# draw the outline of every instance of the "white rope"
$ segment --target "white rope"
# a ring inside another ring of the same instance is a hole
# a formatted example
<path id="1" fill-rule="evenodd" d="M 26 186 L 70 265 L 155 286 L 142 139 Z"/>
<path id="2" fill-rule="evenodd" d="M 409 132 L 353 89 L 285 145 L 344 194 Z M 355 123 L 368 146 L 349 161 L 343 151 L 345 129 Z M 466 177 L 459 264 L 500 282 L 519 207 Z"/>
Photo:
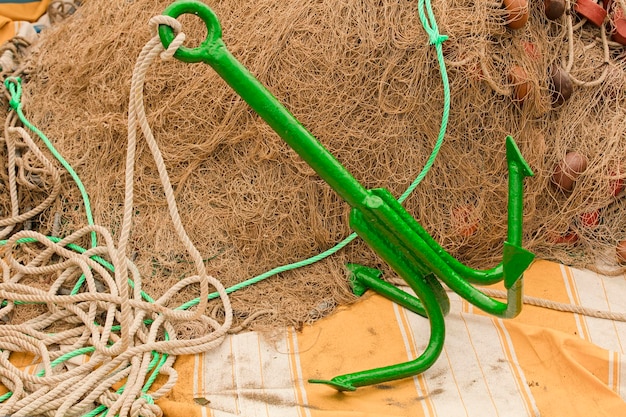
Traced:
<path id="1" fill-rule="evenodd" d="M 146 118 L 143 100 L 143 89 L 146 72 L 155 58 L 170 59 L 185 40 L 179 21 L 166 16 L 157 16 L 149 21 L 153 36 L 140 53 L 132 76 L 128 118 L 128 145 L 126 163 L 124 213 L 117 246 L 109 230 L 97 225 L 84 227 L 55 243 L 43 234 L 26 230 L 13 234 L 2 248 L 0 298 L 8 302 L 0 310 L 0 319 L 6 318 L 19 307 L 16 302 L 44 303 L 46 312 L 22 324 L 0 324 L 0 381 L 12 391 L 12 396 L 0 405 L 0 415 L 83 415 L 102 405 L 108 407 L 108 415 L 141 417 L 162 416 L 162 410 L 152 403 L 169 392 L 178 378 L 172 366 L 177 355 L 205 352 L 220 344 L 232 325 L 232 309 L 225 288 L 218 280 L 208 275 L 201 255 L 187 235 L 179 214 L 164 160 Z M 197 274 L 181 280 L 153 303 L 142 299 L 142 278 L 137 268 L 127 255 L 134 208 L 134 168 L 138 130 L 142 134 L 155 161 L 174 228 L 179 238 L 193 260 Z M 13 127 L 7 122 L 5 137 L 9 151 L 9 184 L 12 207 L 11 217 L 0 221 L 0 236 L 8 236 L 16 224 L 44 210 L 59 194 L 60 177 L 53 164 L 48 161 L 23 129 Z M 38 207 L 20 215 L 18 205 L 19 162 L 11 135 L 19 135 L 53 178 L 53 195 Z M 164 384 L 148 395 L 142 393 L 154 358 L 152 351 L 169 355 L 158 372 L 167 378 Z M 199 304 L 189 312 L 168 307 L 172 298 L 188 287 L 198 289 Z M 17 351 L 34 354 L 44 375 L 19 369 L 9 361 L 10 354 Z M 174 324 L 181 321 L 196 321 L 209 331 L 194 339 L 178 340 Z M 221 323 L 210 317 L 207 307 L 210 287 L 218 292 L 226 316 Z M 156 32 L 160 24 L 170 25 L 177 36 L 165 51 Z M 81 254 L 67 246 L 81 243 L 92 231 L 97 234 L 99 245 Z M 71 365 L 66 362 L 53 365 L 62 356 L 86 348 L 80 362 Z M 82 275 L 85 289 L 73 295 L 66 295 Z M 107 260 L 114 266 L 114 274 L 96 261 L 94 255 Z M 46 287 L 30 285 L 36 279 L 50 283 Z M 113 387 L 124 382 L 123 392 L 117 392 Z M 18 243 L 22 239 L 31 239 L 35 243 Z"/>
<path id="2" fill-rule="evenodd" d="M 8 49 L 0 55 L 0 70 L 4 73 L 9 73 L 15 70 L 17 66 L 14 58 L 14 54 L 12 50 Z"/>
<path id="3" fill-rule="evenodd" d="M 617 321 L 626 322 L 626 314 L 600 310 L 590 308 L 573 304 L 556 302 L 552 300 L 529 296 L 523 296 L 523 303 L 527 305 L 532 305 L 553 310 L 578 314 L 590 317 Z M 507 292 L 503 290 L 499 290 L 483 287 L 478 289 L 486 295 L 490 297 L 502 299 L 507 299 Z M 389 279 L 388 282 L 399 287 L 409 288 L 408 284 L 404 281 L 400 279 Z M 446 291 L 453 292 L 452 290 L 446 287 Z"/>
<path id="4" fill-rule="evenodd" d="M 607 38 L 605 25 L 601 25 L 601 39 L 603 50 L 602 74 L 594 80 L 588 81 L 580 80 L 572 74 L 574 63 L 574 31 L 581 27 L 586 21 L 584 18 L 578 25 L 573 26 L 573 18 L 571 13 L 566 17 L 567 27 L 568 49 L 568 60 L 565 69 L 574 84 L 583 87 L 594 87 L 600 85 L 605 81 L 609 68 L 609 42 Z M 570 0 L 567 0 L 566 10 L 571 10 Z"/>
<path id="5" fill-rule="evenodd" d="M 598 318 L 616 321 L 626 322 L 626 314 L 599 310 L 573 304 L 556 302 L 551 300 L 536 297 L 524 296 L 523 299 L 524 304 L 537 306 L 558 311 L 574 313 L 590 317 Z M 506 299 L 507 295 L 506 291 L 485 288 L 481 288 L 482 292 L 491 297 L 497 298 Z"/>

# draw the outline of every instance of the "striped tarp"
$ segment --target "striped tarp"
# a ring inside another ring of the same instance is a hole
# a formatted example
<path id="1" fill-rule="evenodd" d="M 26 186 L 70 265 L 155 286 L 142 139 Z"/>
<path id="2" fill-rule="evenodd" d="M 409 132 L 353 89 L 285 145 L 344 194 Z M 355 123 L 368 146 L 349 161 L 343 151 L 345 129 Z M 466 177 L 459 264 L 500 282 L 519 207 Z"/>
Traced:
<path id="1" fill-rule="evenodd" d="M 520 316 L 509 321 L 489 317 L 453 295 L 451 311 L 447 318 L 447 338 L 443 354 L 432 368 L 418 377 L 361 388 L 355 392 L 339 393 L 326 386 L 307 383 L 308 378 L 328 379 L 339 374 L 402 362 L 415 358 L 424 348 L 429 336 L 428 321 L 368 291 L 359 302 L 299 331 L 288 329 L 271 332 L 250 332 L 229 337 L 215 350 L 199 355 L 178 357 L 175 367 L 179 373 L 178 383 L 170 395 L 158 402 L 167 416 L 328 417 L 384 416 L 474 417 L 604 417 L 626 416 L 626 359 L 626 323 L 594 318 L 525 305 Z M 626 277 L 604 277 L 592 272 L 577 270 L 546 261 L 537 261 L 526 274 L 526 294 L 533 296 L 608 311 L 626 313 Z"/>
<path id="2" fill-rule="evenodd" d="M 25 22 L 36 22 L 42 15 L 46 13 L 50 0 L 0 0 L 0 44 L 5 42 L 20 34 L 22 27 L 28 23 Z"/>
<path id="3" fill-rule="evenodd" d="M 35 22 L 45 13 L 50 2 L 50 0 L 0 0 L 0 16 L 3 16 L 8 19 L 16 21 L 22 21 Z"/>

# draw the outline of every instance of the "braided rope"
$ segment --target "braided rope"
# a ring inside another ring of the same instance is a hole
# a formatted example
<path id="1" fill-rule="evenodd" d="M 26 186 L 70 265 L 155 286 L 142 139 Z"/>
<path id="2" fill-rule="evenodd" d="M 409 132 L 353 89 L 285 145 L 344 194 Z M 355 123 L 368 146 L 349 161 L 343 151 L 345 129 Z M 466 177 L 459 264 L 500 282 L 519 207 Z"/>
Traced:
<path id="1" fill-rule="evenodd" d="M 178 21 L 166 16 L 158 16 L 150 20 L 153 35 L 139 55 L 132 77 L 128 119 L 128 149 L 126 163 L 124 213 L 117 246 L 109 230 L 93 223 L 61 239 L 52 239 L 34 231 L 24 230 L 13 234 L 2 247 L 0 300 L 6 300 L 0 307 L 0 319 L 7 318 L 22 303 L 38 303 L 48 307 L 45 313 L 19 324 L 0 325 L 0 381 L 12 391 L 0 400 L 0 415 L 96 415 L 107 409 L 109 415 L 130 416 L 162 416 L 162 411 L 153 402 L 169 392 L 176 382 L 177 374 L 172 367 L 176 355 L 205 352 L 218 345 L 231 328 L 233 314 L 228 296 L 221 282 L 207 274 L 201 255 L 188 236 L 181 221 L 164 160 L 146 118 L 143 100 L 144 75 L 156 57 L 170 59 L 185 39 Z M 142 134 L 155 161 L 175 231 L 193 260 L 197 274 L 181 280 L 158 299 L 152 300 L 142 290 L 142 278 L 137 268 L 126 254 L 132 227 L 134 166 L 138 130 Z M 10 117 L 5 128 L 5 138 L 9 152 L 9 179 L 12 207 L 11 218 L 0 220 L 1 236 L 9 236 L 15 225 L 45 210 L 59 194 L 60 176 L 55 167 L 39 150 L 25 130 L 14 126 L 15 118 Z M 28 148 L 52 177 L 53 193 L 43 203 L 23 214 L 19 214 L 17 184 L 22 176 L 14 135 L 19 135 L 23 141 L 19 146 Z M 188 287 L 199 289 L 199 301 L 192 311 L 169 307 L 172 298 Z M 198 321 L 208 332 L 193 340 L 178 340 L 174 322 Z M 18 368 L 9 361 L 10 354 L 17 351 L 33 354 L 41 363 L 37 374 Z M 207 307 L 210 286 L 215 288 L 226 312 L 222 323 L 208 316 Z M 156 32 L 160 24 L 170 25 L 178 35 L 165 51 Z M 76 251 L 79 242 L 89 235 L 98 235 L 98 244 L 87 250 Z M 161 387 L 148 394 L 148 390 L 158 373 L 168 378 Z M 64 295 L 82 279 L 85 284 L 76 294 Z M 45 288 L 31 285 L 33 277 L 46 282 Z M 69 365 L 66 361 L 77 356 L 82 359 Z M 113 387 L 122 382 L 124 387 L 115 391 Z"/>
<path id="2" fill-rule="evenodd" d="M 523 304 L 532 305 L 553 310 L 578 314 L 590 317 L 598 318 L 616 321 L 626 322 L 626 314 L 599 310 L 573 304 L 556 302 L 551 300 L 529 296 L 523 296 Z M 480 290 L 492 297 L 506 299 L 506 292 L 501 290 L 487 289 L 484 288 Z"/>

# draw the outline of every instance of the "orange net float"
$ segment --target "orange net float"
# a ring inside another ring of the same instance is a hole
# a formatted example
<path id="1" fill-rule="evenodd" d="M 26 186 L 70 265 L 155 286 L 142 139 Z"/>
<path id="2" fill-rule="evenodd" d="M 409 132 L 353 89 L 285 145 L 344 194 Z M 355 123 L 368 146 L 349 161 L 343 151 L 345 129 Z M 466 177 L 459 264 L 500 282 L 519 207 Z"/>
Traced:
<path id="1" fill-rule="evenodd" d="M 574 6 L 575 12 L 582 16 L 586 18 L 597 27 L 601 27 L 603 25 L 604 21 L 607 16 L 607 11 L 601 6 L 597 3 L 592 0 L 577 0 Z"/>

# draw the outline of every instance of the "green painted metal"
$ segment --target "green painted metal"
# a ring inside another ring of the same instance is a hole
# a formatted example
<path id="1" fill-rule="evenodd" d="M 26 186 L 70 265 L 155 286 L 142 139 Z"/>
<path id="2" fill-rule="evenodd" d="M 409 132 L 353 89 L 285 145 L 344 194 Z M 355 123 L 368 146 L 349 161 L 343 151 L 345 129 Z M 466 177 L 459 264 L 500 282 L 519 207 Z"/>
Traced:
<path id="1" fill-rule="evenodd" d="M 190 63 L 203 62 L 211 66 L 273 129 L 286 142 L 351 206 L 350 227 L 415 291 L 416 297 L 380 279 L 381 271 L 355 264 L 349 264 L 353 289 L 358 296 L 370 288 L 430 321 L 431 332 L 428 345 L 422 354 L 414 361 L 339 376 L 329 380 L 311 379 L 311 383 L 323 383 L 341 391 L 351 391 L 359 387 L 412 376 L 427 370 L 437 359 L 442 351 L 445 338 L 445 316 L 451 306 L 440 280 L 462 297 L 477 307 L 497 317 L 512 318 L 521 312 L 522 302 L 523 274 L 535 256 L 521 247 L 522 239 L 523 178 L 534 175 L 510 135 L 505 144 L 509 175 L 509 207 L 507 239 L 504 245 L 502 262 L 489 270 L 477 270 L 467 267 L 448 254 L 396 200 L 389 191 L 382 189 L 366 190 L 344 167 L 228 50 L 224 44 L 218 19 L 209 7 L 197 0 L 180 0 L 167 7 L 163 14 L 176 18 L 183 14 L 195 14 L 203 20 L 207 27 L 207 36 L 200 46 L 194 48 L 180 47 L 173 57 Z M 507 303 L 494 300 L 475 288 L 471 283 L 490 284 L 503 280 L 507 290 Z M 169 46 L 175 36 L 171 27 L 160 25 L 159 34 L 164 46 Z"/>

